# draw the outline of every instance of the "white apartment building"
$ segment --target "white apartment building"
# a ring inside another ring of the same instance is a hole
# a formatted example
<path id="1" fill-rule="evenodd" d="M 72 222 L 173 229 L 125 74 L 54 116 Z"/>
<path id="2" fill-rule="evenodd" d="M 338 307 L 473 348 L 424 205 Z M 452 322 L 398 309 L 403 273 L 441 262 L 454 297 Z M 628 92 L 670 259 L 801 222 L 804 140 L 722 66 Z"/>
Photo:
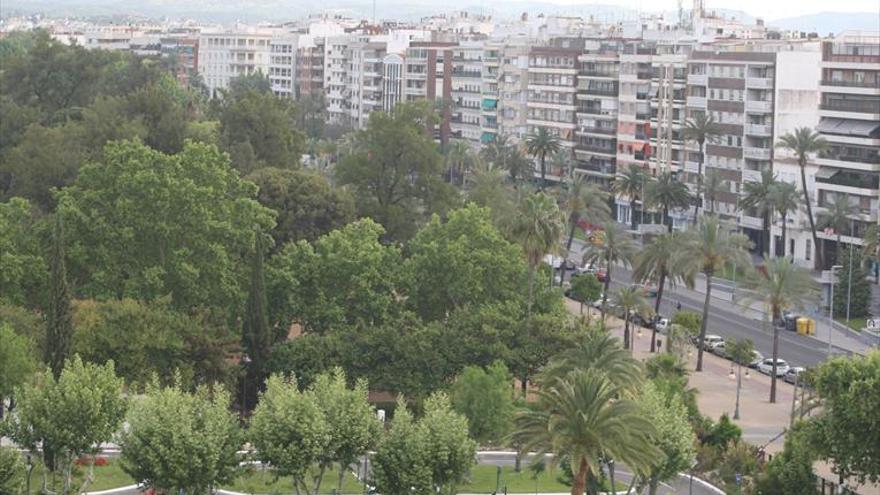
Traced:
<path id="1" fill-rule="evenodd" d="M 212 95 L 217 95 L 219 90 L 226 89 L 231 79 L 238 76 L 249 75 L 259 72 L 269 75 L 272 33 L 203 33 L 199 39 L 199 72 Z"/>

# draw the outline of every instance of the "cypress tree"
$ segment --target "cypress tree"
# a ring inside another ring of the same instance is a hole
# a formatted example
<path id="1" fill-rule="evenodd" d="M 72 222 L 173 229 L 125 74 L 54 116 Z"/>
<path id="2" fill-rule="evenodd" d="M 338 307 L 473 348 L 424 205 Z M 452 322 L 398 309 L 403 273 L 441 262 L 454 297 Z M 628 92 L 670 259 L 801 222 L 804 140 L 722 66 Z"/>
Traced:
<path id="1" fill-rule="evenodd" d="M 56 380 L 58 379 L 70 352 L 73 329 L 70 291 L 67 280 L 62 220 L 60 214 L 56 214 L 52 248 L 50 256 L 50 295 L 48 312 L 47 335 L 45 354 L 45 360 L 49 365 Z"/>
<path id="2" fill-rule="evenodd" d="M 248 390 L 242 400 L 245 406 L 255 404 L 257 392 L 263 388 L 267 375 L 266 370 L 273 339 L 269 327 L 267 313 L 267 299 L 263 266 L 264 252 L 262 233 L 258 232 L 256 236 L 255 251 L 252 260 L 250 285 L 243 327 L 243 346 L 250 360 L 246 365 L 245 376 L 246 383 L 244 389 Z"/>
<path id="3" fill-rule="evenodd" d="M 850 318 L 861 318 L 869 315 L 871 295 L 871 288 L 868 279 L 868 272 L 864 262 L 862 249 L 856 246 L 852 251 L 852 289 L 850 295 Z M 834 315 L 836 319 L 846 317 L 848 291 L 850 282 L 850 250 L 848 246 L 842 246 L 838 254 L 839 264 L 842 268 L 837 271 L 837 281 L 834 291 Z"/>

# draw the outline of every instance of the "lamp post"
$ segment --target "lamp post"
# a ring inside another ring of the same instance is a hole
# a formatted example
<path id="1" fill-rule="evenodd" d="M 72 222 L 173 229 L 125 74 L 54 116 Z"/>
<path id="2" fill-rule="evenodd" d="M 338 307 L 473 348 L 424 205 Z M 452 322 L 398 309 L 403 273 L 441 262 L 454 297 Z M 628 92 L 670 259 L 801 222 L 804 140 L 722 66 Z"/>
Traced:
<path id="1" fill-rule="evenodd" d="M 847 296 L 846 317 L 847 325 L 849 325 L 850 319 L 850 304 L 851 298 L 852 280 L 853 258 L 853 248 L 854 244 L 853 239 L 850 239 L 850 244 L 848 276 Z M 854 222 L 855 221 L 851 220 L 850 237 L 854 236 Z"/>
<path id="2" fill-rule="evenodd" d="M 829 308 L 829 323 L 828 348 L 827 353 L 830 358 L 832 351 L 832 335 L 834 318 L 833 320 L 834 304 L 834 287 L 836 276 L 836 270 L 842 269 L 842 265 L 833 265 L 830 270 L 831 274 Z"/>
<path id="3" fill-rule="evenodd" d="M 241 358 L 241 362 L 245 367 L 245 373 L 242 380 L 242 390 L 241 403 L 240 420 L 243 424 L 245 418 L 246 406 L 247 399 L 246 396 L 246 388 L 248 377 L 248 369 L 249 365 L 252 361 L 250 357 L 245 353 Z"/>

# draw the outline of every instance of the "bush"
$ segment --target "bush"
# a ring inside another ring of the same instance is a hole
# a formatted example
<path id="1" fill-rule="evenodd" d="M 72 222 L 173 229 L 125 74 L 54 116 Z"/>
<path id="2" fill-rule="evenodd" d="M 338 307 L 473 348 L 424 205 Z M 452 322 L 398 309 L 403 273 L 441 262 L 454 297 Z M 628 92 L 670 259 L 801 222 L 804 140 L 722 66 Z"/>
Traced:
<path id="1" fill-rule="evenodd" d="M 731 442 L 738 443 L 741 438 L 742 432 L 741 428 L 732 422 L 726 414 L 723 414 L 717 423 L 712 425 L 706 436 L 701 439 L 703 444 L 713 446 L 717 448 L 726 448 Z"/>
<path id="2" fill-rule="evenodd" d="M 699 331 L 702 321 L 702 315 L 696 312 L 684 310 L 682 311 L 678 311 L 673 317 L 671 323 L 674 324 L 680 325 L 693 334 L 695 334 Z"/>

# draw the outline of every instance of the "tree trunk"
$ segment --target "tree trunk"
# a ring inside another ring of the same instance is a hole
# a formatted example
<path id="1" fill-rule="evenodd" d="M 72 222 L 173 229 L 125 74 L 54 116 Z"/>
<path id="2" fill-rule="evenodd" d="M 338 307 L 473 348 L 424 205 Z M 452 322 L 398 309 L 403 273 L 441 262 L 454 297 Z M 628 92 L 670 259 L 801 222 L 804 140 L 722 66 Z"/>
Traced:
<path id="1" fill-rule="evenodd" d="M 564 282 L 564 278 L 566 273 L 567 257 L 568 254 L 571 250 L 574 235 L 577 224 L 575 216 L 571 214 L 570 221 L 570 229 L 568 237 L 566 244 L 566 249 L 564 254 L 563 252 L 563 262 L 561 266 L 560 273 L 560 287 Z"/>
<path id="2" fill-rule="evenodd" d="M 603 291 L 601 309 L 602 323 L 604 323 L 606 319 L 607 309 L 607 305 L 608 291 L 610 287 L 611 277 L 611 263 L 606 261 L 606 279 L 604 283 L 604 287 Z"/>
<path id="3" fill-rule="evenodd" d="M 584 495 L 586 486 L 586 482 L 589 469 L 586 459 L 582 456 L 581 458 L 577 472 L 575 476 L 571 491 L 571 495 Z"/>
<path id="4" fill-rule="evenodd" d="M 770 228 L 769 213 L 765 212 L 762 219 L 762 236 L 764 245 L 762 251 L 767 258 L 771 257 L 770 256 Z"/>
<path id="5" fill-rule="evenodd" d="M 530 267 L 528 274 L 528 293 L 527 312 L 528 316 L 531 316 L 531 312 L 533 301 L 534 283 L 535 271 L 535 267 Z"/>
<path id="6" fill-rule="evenodd" d="M 349 466 L 343 466 L 343 463 L 339 462 L 339 470 L 337 482 L 337 494 L 342 494 L 342 487 L 345 475 L 345 471 Z M 366 473 L 364 473 L 364 479 L 366 479 Z"/>
<path id="7" fill-rule="evenodd" d="M 634 197 L 630 202 L 631 216 L 631 230 L 635 231 L 637 228 L 636 216 L 635 211 L 635 207 L 636 201 Z"/>
<path id="8" fill-rule="evenodd" d="M 542 153 L 540 159 L 541 184 L 540 190 L 542 191 L 544 190 L 546 186 L 545 167 L 545 159 L 546 157 L 544 153 Z"/>
<path id="9" fill-rule="evenodd" d="M 664 268 L 660 273 L 658 284 L 658 288 L 657 297 L 655 303 L 655 318 L 660 316 L 660 312 L 659 311 L 665 283 L 666 275 L 666 271 Z M 655 352 L 656 348 L 656 322 L 652 327 L 652 334 L 650 350 L 651 353 Z"/>
<path id="10" fill-rule="evenodd" d="M 664 214 L 664 222 L 666 222 L 667 228 L 667 232 L 672 234 L 673 230 L 673 222 L 671 221 L 671 217 L 669 216 L 669 212 L 667 207 L 664 207 L 663 216 Z"/>
<path id="11" fill-rule="evenodd" d="M 610 462 L 608 466 L 609 476 L 609 480 L 611 485 L 611 489 L 612 493 L 616 493 L 615 472 L 615 466 L 613 462 Z"/>
<path id="12" fill-rule="evenodd" d="M 782 229 L 781 233 L 782 235 L 783 257 L 787 256 L 788 251 L 787 242 L 787 213 L 782 213 Z"/>
<path id="13" fill-rule="evenodd" d="M 811 233 L 813 241 L 813 248 L 816 252 L 816 262 L 815 266 L 820 270 L 824 268 L 822 253 L 819 247 L 815 224 L 812 211 L 805 173 L 805 169 L 806 163 L 800 163 L 800 170 L 801 180 L 806 206 Z"/>
<path id="14" fill-rule="evenodd" d="M 706 334 L 708 316 L 710 303 L 712 275 L 710 274 L 706 274 L 706 292 L 699 337 L 698 342 L 698 347 L 697 362 L 695 371 L 700 372 L 702 371 L 703 356 L 703 345 Z"/>
<path id="15" fill-rule="evenodd" d="M 520 378 L 521 382 L 521 396 L 524 400 L 525 399 L 527 395 L 528 374 L 526 370 L 523 370 L 522 374 Z"/>
<path id="16" fill-rule="evenodd" d="M 701 140 L 699 144 L 701 155 L 700 160 L 698 163 L 697 191 L 696 196 L 696 202 L 694 218 L 694 222 L 695 224 L 699 222 L 699 214 L 700 206 L 702 203 L 702 185 L 703 181 L 702 177 L 703 173 L 703 166 L 705 158 L 705 141 Z"/>
<path id="17" fill-rule="evenodd" d="M 625 322 L 624 333 L 624 348 L 630 350 L 631 350 L 630 345 L 630 335 L 629 331 L 630 319 L 628 314 L 629 310 L 626 308 L 624 308 L 624 318 Z"/>
<path id="18" fill-rule="evenodd" d="M 770 396 L 769 403 L 776 403 L 777 379 L 777 361 L 778 357 L 779 329 L 777 322 L 779 318 L 779 309 L 774 307 L 772 310 L 773 321 L 771 323 L 773 326 L 773 334 L 772 357 L 773 361 L 772 366 L 771 381 Z"/>

